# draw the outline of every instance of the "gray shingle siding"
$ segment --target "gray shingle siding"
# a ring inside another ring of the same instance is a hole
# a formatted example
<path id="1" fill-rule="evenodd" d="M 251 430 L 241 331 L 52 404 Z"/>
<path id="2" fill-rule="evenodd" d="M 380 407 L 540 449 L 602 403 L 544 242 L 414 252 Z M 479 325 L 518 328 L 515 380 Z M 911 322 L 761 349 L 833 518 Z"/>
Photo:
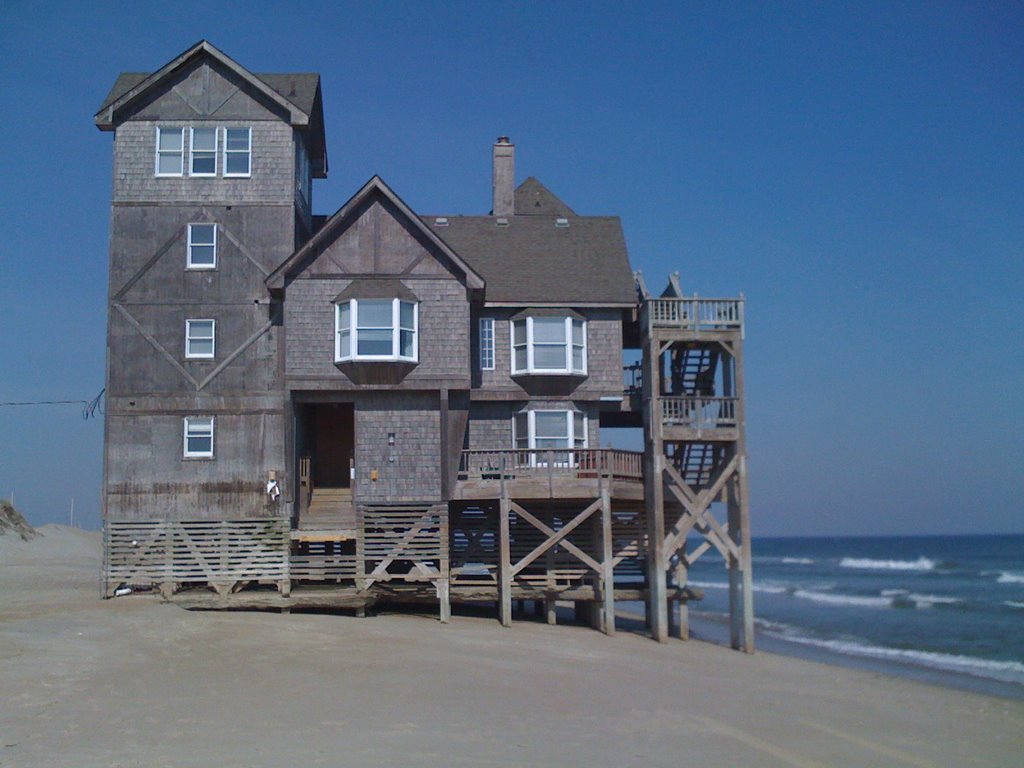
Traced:
<path id="1" fill-rule="evenodd" d="M 288 124 L 277 121 L 251 121 L 218 119 L 207 120 L 142 120 L 125 122 L 117 128 L 115 140 L 113 202 L 151 202 L 155 203 L 214 202 L 226 204 L 264 203 L 295 204 L 295 153 L 292 128 Z M 222 156 L 218 155 L 218 177 L 192 177 L 188 176 L 189 152 L 189 127 L 252 127 L 251 178 L 222 178 Z M 184 175 L 180 177 L 155 176 L 156 136 L 158 126 L 170 128 L 184 127 Z"/>

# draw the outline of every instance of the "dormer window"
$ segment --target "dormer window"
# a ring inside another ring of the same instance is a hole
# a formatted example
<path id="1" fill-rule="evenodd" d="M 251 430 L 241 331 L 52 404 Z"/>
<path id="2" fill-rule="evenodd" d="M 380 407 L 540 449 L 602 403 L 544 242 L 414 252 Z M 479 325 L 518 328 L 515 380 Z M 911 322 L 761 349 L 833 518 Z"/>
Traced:
<path id="1" fill-rule="evenodd" d="M 512 375 L 530 374 L 541 375 L 587 375 L 586 334 L 586 321 L 573 315 L 537 313 L 515 318 L 512 322 Z"/>
<path id="2" fill-rule="evenodd" d="M 356 361 L 418 361 L 418 302 L 397 298 L 354 298 L 336 302 L 336 327 L 335 362 Z"/>

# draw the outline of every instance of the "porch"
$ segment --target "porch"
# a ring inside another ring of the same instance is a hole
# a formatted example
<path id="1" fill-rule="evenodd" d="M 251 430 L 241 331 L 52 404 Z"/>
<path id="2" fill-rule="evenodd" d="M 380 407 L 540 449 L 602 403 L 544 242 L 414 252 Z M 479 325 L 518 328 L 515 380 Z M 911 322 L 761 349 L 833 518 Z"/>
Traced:
<path id="1" fill-rule="evenodd" d="M 604 490 L 614 499 L 643 502 L 643 453 L 614 449 L 583 449 L 563 450 L 462 450 L 453 496 L 456 501 L 495 499 L 505 496 L 517 499 L 575 499 L 598 498 Z"/>

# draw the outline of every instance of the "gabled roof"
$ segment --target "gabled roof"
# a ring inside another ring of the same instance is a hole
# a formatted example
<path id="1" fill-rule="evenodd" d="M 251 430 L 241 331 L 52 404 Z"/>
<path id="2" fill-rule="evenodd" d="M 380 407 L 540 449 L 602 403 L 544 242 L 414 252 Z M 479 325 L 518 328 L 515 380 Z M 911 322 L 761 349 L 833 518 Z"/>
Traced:
<path id="1" fill-rule="evenodd" d="M 111 100 L 110 95 L 95 117 L 97 125 L 103 130 L 112 130 L 116 125 L 116 113 L 161 85 L 169 77 L 201 56 L 207 56 L 215 60 L 250 84 L 258 91 L 287 111 L 290 121 L 294 125 L 308 125 L 310 115 L 296 104 L 283 96 L 266 83 L 205 40 L 201 40 L 156 71 L 148 75 Z M 128 73 L 129 78 L 138 73 Z M 123 75 L 117 79 L 122 81 Z"/>
<path id="2" fill-rule="evenodd" d="M 514 191 L 514 207 L 515 215 L 545 215 L 565 217 L 576 215 L 573 210 L 535 178 L 530 176 Z"/>
<path id="3" fill-rule="evenodd" d="M 319 89 L 320 77 L 318 73 L 255 73 L 255 77 L 261 80 L 281 96 L 309 115 L 313 113 Z M 140 72 L 122 72 L 118 77 L 97 113 L 98 117 L 115 101 L 140 85 L 152 73 Z"/>
<path id="4" fill-rule="evenodd" d="M 636 290 L 620 220 L 612 216 L 578 216 L 539 182 L 532 178 L 522 183 L 515 193 L 516 215 L 500 219 L 493 216 L 440 216 L 443 223 L 439 227 L 436 216 L 423 216 L 423 221 L 486 279 L 486 302 L 523 306 L 551 305 L 568 306 L 602 305 L 633 306 L 636 302 Z M 520 214 L 520 198 L 537 201 L 546 213 Z"/>
<path id="5" fill-rule="evenodd" d="M 464 274 L 467 288 L 478 290 L 484 288 L 484 280 L 469 264 L 432 230 L 426 226 L 404 201 L 400 199 L 379 176 L 375 175 L 364 186 L 324 223 L 310 240 L 271 273 L 266 279 L 267 286 L 272 289 L 284 288 L 286 278 L 303 267 L 307 259 L 316 254 L 321 247 L 329 243 L 332 237 L 349 223 L 359 210 L 361 206 L 371 195 L 378 194 L 388 200 L 409 222 L 416 229 Z"/>
<path id="6" fill-rule="evenodd" d="M 288 115 L 289 123 L 307 132 L 310 156 L 313 161 L 314 177 L 326 178 L 327 160 L 320 79 L 317 73 L 280 73 L 255 75 L 204 39 L 194 45 L 153 73 L 126 72 L 120 74 L 95 116 L 95 121 L 100 130 L 114 130 L 133 105 L 144 99 L 167 80 L 200 57 L 209 57 L 234 73 Z"/>

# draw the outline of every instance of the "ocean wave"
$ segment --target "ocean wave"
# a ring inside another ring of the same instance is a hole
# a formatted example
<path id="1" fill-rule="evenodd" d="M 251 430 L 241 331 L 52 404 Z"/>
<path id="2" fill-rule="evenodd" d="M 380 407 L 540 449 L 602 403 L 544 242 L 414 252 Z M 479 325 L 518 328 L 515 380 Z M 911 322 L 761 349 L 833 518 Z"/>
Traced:
<path id="1" fill-rule="evenodd" d="M 964 602 L 963 598 L 911 593 L 902 598 L 903 599 L 912 602 L 919 608 L 929 608 L 938 605 L 952 605 Z"/>
<path id="2" fill-rule="evenodd" d="M 822 639 L 810 637 L 789 626 L 777 624 L 778 628 L 766 628 L 767 633 L 789 642 L 822 648 L 841 654 L 907 663 L 939 670 L 962 673 L 985 678 L 1024 685 L 1024 664 L 1014 661 L 1005 661 L 919 650 L 890 648 L 851 640 Z"/>
<path id="3" fill-rule="evenodd" d="M 782 563 L 786 564 L 807 565 L 812 565 L 816 561 L 810 558 L 798 557 L 782 557 Z"/>
<path id="4" fill-rule="evenodd" d="M 844 557 L 840 562 L 839 567 L 860 569 L 915 571 L 930 571 L 936 568 L 937 562 L 922 556 L 915 561 L 901 560 L 877 560 L 873 559 Z"/>
<path id="5" fill-rule="evenodd" d="M 999 578 L 996 579 L 997 583 L 1024 583 L 1024 573 L 1009 571 L 1001 571 Z"/>
<path id="6" fill-rule="evenodd" d="M 894 598 L 882 596 L 863 596 L 827 593 L 801 589 L 793 591 L 793 597 L 809 600 L 821 604 L 851 607 L 861 607 L 884 608 L 892 607 Z"/>
<path id="7" fill-rule="evenodd" d="M 1024 609 L 1024 602 L 1015 601 L 1011 601 L 1007 600 L 1003 604 L 1009 607 L 1017 609 Z"/>
<path id="8" fill-rule="evenodd" d="M 791 591 L 791 588 L 779 585 L 763 584 L 758 584 L 754 583 L 753 591 L 769 594 L 782 594 Z M 726 582 L 709 582 L 692 580 L 688 582 L 689 586 L 705 589 L 728 589 L 730 585 Z"/>
<path id="9" fill-rule="evenodd" d="M 881 591 L 881 595 L 888 597 L 897 597 L 901 596 L 910 595 L 909 590 L 903 589 L 887 589 Z"/>

